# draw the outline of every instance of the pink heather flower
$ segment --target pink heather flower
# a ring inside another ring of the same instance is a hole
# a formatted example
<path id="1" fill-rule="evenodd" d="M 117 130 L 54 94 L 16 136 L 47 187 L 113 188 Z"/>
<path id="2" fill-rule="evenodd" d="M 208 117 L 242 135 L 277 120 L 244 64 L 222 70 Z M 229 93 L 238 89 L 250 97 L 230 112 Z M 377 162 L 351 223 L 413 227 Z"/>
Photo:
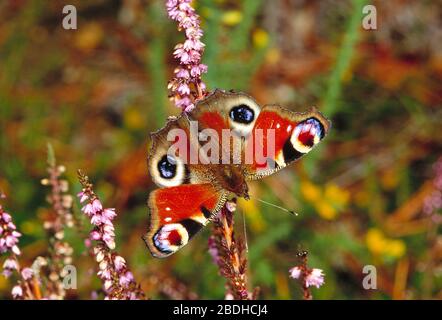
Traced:
<path id="1" fill-rule="evenodd" d="M 306 285 L 307 287 L 314 286 L 317 288 L 319 288 L 324 282 L 324 275 L 322 270 L 320 269 L 315 268 L 311 270 L 311 271 L 306 277 Z"/>
<path id="2" fill-rule="evenodd" d="M 206 73 L 207 71 L 207 66 L 203 64 L 198 64 L 200 65 L 194 66 L 192 67 L 190 73 L 192 77 L 197 77 L 201 75 L 202 73 Z"/>
<path id="3" fill-rule="evenodd" d="M 4 261 L 3 268 L 5 269 L 16 270 L 18 269 L 18 265 L 16 260 L 9 258 Z"/>
<path id="4" fill-rule="evenodd" d="M 86 248 L 90 248 L 92 244 L 90 239 L 85 239 L 84 242 L 84 244 Z"/>
<path id="5" fill-rule="evenodd" d="M 301 275 L 301 270 L 298 266 L 294 267 L 289 270 L 290 276 L 291 278 L 295 279 L 299 279 L 299 278 Z"/>
<path id="6" fill-rule="evenodd" d="M 113 208 L 108 208 L 103 211 L 103 216 L 107 218 L 106 219 L 110 220 L 114 220 L 112 219 L 116 216 L 115 209 Z"/>
<path id="7" fill-rule="evenodd" d="M 189 57 L 190 61 L 194 63 L 195 64 L 199 64 L 199 63 L 201 59 L 201 55 L 199 51 L 195 50 L 190 50 L 189 53 Z"/>
<path id="8" fill-rule="evenodd" d="M 15 298 L 22 297 L 23 295 L 23 288 L 22 290 L 21 286 L 17 285 L 15 286 L 14 286 L 11 292 L 14 299 Z"/>
<path id="9" fill-rule="evenodd" d="M 190 0 L 170 0 L 166 2 L 166 7 L 169 18 L 178 22 L 178 30 L 184 29 L 186 37 L 185 43 L 180 43 L 175 46 L 173 53 L 174 57 L 179 60 L 180 68 L 175 73 L 175 77 L 170 82 L 171 95 L 176 106 L 187 112 L 193 109 L 195 99 L 202 98 L 205 92 L 205 85 L 201 80 L 201 75 L 207 72 L 207 66 L 201 64 L 201 57 L 204 50 L 204 43 L 200 40 L 203 35 L 203 31 L 200 27 L 200 22 L 199 17 L 192 6 Z"/>
<path id="10" fill-rule="evenodd" d="M 21 237 L 21 233 L 15 231 L 16 227 L 12 221 L 12 217 L 8 213 L 4 212 L 2 206 L 0 206 L 0 253 L 4 253 L 8 251 L 11 251 L 17 255 L 21 253 L 17 245 L 19 241 L 19 237 Z"/>
<path id="11" fill-rule="evenodd" d="M 77 194 L 77 197 L 81 198 L 80 199 L 80 203 L 82 203 L 88 199 L 88 196 L 83 192 L 81 192 Z"/>
<path id="12" fill-rule="evenodd" d="M 116 244 L 113 236 L 108 234 L 104 234 L 102 238 L 105 243 L 109 249 L 115 249 Z"/>
<path id="13" fill-rule="evenodd" d="M 14 270 L 18 270 L 19 267 L 16 259 L 9 258 L 5 260 L 3 266 L 3 270 L 2 274 L 7 278 L 12 274 Z"/>
<path id="14" fill-rule="evenodd" d="M 182 107 L 183 109 L 188 107 L 188 106 L 192 105 L 191 99 L 187 97 L 184 97 L 184 98 L 177 100 L 176 99 L 176 104 L 178 107 Z"/>
<path id="15" fill-rule="evenodd" d="M 203 35 L 203 33 L 201 29 L 197 28 L 189 27 L 191 28 L 187 28 L 185 32 L 186 32 L 186 36 L 187 38 L 200 39 Z"/>
<path id="16" fill-rule="evenodd" d="M 94 214 L 96 215 L 93 215 L 91 219 L 91 223 L 94 225 L 99 226 L 102 224 L 102 217 L 100 215 Z"/>
<path id="17" fill-rule="evenodd" d="M 236 207 L 237 207 L 236 203 L 232 201 L 228 201 L 227 203 L 226 201 L 226 209 L 231 212 L 232 212 L 236 211 Z"/>
<path id="18" fill-rule="evenodd" d="M 202 43 L 199 39 L 187 39 L 182 46 L 184 50 L 188 51 L 192 50 L 196 50 L 198 51 L 202 49 L 205 45 L 206 44 Z"/>
<path id="19" fill-rule="evenodd" d="M 111 236 L 115 236 L 114 230 L 115 230 L 113 225 L 110 221 L 106 221 L 104 226 L 103 228 L 104 232 L 111 235 Z"/>
<path id="20" fill-rule="evenodd" d="M 182 84 L 178 87 L 177 92 L 180 93 L 182 95 L 186 95 L 190 94 L 190 89 L 188 85 L 186 84 Z"/>
<path id="21" fill-rule="evenodd" d="M 193 110 L 195 106 L 193 103 L 191 104 L 189 104 L 184 110 L 184 112 L 189 112 Z"/>
<path id="22" fill-rule="evenodd" d="M 95 213 L 94 212 L 93 207 L 91 203 L 89 203 L 83 207 L 82 210 L 83 212 L 89 216 L 90 216 Z"/>
<path id="23" fill-rule="evenodd" d="M 119 282 L 121 286 L 126 287 L 134 280 L 133 274 L 129 271 L 128 270 L 125 274 L 120 277 L 120 281 Z"/>
<path id="24" fill-rule="evenodd" d="M 112 281 L 111 280 L 107 280 L 105 281 L 104 282 L 104 287 L 105 291 L 109 291 L 111 289 L 112 285 Z"/>
<path id="25" fill-rule="evenodd" d="M 98 273 L 98 274 L 102 279 L 109 280 L 112 278 L 111 271 L 108 269 L 104 269 L 106 270 L 100 270 Z"/>
<path id="26" fill-rule="evenodd" d="M 21 254 L 21 252 L 18 246 L 16 245 L 14 245 L 11 249 L 14 254 L 19 255 Z"/>
<path id="27" fill-rule="evenodd" d="M 208 240 L 208 248 L 209 253 L 211 256 L 214 264 L 220 266 L 221 266 L 221 258 L 220 258 L 218 249 L 216 243 L 215 237 L 214 236 L 210 236 Z"/>
<path id="28" fill-rule="evenodd" d="M 5 240 L 7 246 L 10 247 L 14 246 L 18 241 L 19 240 L 15 237 L 11 235 L 9 236 L 7 236 Z"/>
<path id="29" fill-rule="evenodd" d="M 92 203 L 92 206 L 95 213 L 96 213 L 102 210 L 103 208 L 101 203 L 98 199 L 94 199 Z"/>
<path id="30" fill-rule="evenodd" d="M 124 258 L 120 256 L 116 256 L 114 259 L 114 262 L 116 270 L 119 271 L 123 269 L 126 265 L 126 262 Z"/>
<path id="31" fill-rule="evenodd" d="M 2 274 L 5 278 L 9 278 L 12 274 L 14 272 L 10 269 L 5 269 L 7 268 L 3 269 Z"/>
<path id="32" fill-rule="evenodd" d="M 12 222 L 12 218 L 11 215 L 7 214 L 9 213 L 4 212 L 2 215 L 2 218 L 6 224 L 7 223 Z"/>
<path id="33" fill-rule="evenodd" d="M 181 68 L 177 68 L 175 71 L 175 74 L 177 78 L 189 79 L 190 78 L 190 74 L 188 70 L 186 69 Z"/>
<path id="34" fill-rule="evenodd" d="M 33 270 L 30 268 L 24 268 L 21 273 L 22 276 L 24 280 L 28 280 L 32 278 L 34 274 Z"/>
<path id="35" fill-rule="evenodd" d="M 233 293 L 232 295 L 229 291 L 227 294 L 226 292 L 225 299 L 226 300 L 234 300 L 234 298 Z"/>
<path id="36" fill-rule="evenodd" d="M 101 236 L 99 232 L 95 230 L 94 230 L 90 233 L 90 237 L 91 239 L 96 241 L 101 239 Z M 90 244 L 89 245 L 90 247 Z"/>

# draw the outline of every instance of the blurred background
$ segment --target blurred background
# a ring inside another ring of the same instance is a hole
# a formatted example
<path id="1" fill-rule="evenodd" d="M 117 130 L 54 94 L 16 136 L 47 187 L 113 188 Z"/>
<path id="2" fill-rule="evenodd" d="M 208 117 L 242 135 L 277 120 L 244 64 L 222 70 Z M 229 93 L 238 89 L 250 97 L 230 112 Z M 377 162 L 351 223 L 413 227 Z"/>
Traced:
<path id="1" fill-rule="evenodd" d="M 242 90 L 252 95 L 260 104 L 279 103 L 293 110 L 302 111 L 315 104 L 333 123 L 331 133 L 314 151 L 294 165 L 273 176 L 252 184 L 252 193 L 263 199 L 300 212 L 298 218 L 253 201 L 240 201 L 235 224 L 237 236 L 244 236 L 243 214 L 247 230 L 250 286 L 260 286 L 262 299 L 298 299 L 303 296 L 299 284 L 288 276 L 288 270 L 298 264 L 296 253 L 301 249 L 309 251 L 309 266 L 325 270 L 325 285 L 312 291 L 315 299 L 442 299 L 442 238 L 440 233 L 442 174 L 442 8 L 437 1 L 287 0 L 198 0 L 193 3 L 201 16 L 206 48 L 202 61 L 210 67 L 203 79 L 210 89 L 218 88 Z M 116 208 L 117 250 L 125 257 L 147 296 L 156 299 L 185 298 L 224 299 L 224 282 L 206 249 L 211 227 L 198 234 L 190 244 L 168 259 L 153 259 L 141 239 L 148 226 L 147 196 L 154 187 L 147 170 L 148 133 L 162 127 L 167 117 L 181 111 L 168 102 L 166 86 L 177 64 L 172 55 L 174 45 L 184 39 L 173 21 L 167 19 L 163 1 L 121 0 L 99 0 L 77 1 L 1 0 L 0 5 L 0 187 L 9 197 L 2 203 L 13 216 L 21 233 L 22 262 L 27 264 L 47 250 L 47 241 L 41 221 L 50 208 L 45 199 L 49 191 L 39 181 L 46 176 L 46 144 L 52 143 L 58 163 L 65 165 L 72 195 L 80 190 L 75 171 L 80 168 L 87 172 L 104 204 Z M 80 227 L 73 228 L 66 237 L 75 249 L 73 264 L 78 268 L 78 290 L 69 291 L 69 298 L 90 299 L 92 291 L 100 289 L 100 282 L 93 271 L 97 264 L 86 253 L 84 241 L 90 226 L 80 213 L 80 206 L 75 199 L 74 208 Z M 363 30 L 362 6 L 373 3 L 377 10 L 377 30 Z M 77 7 L 78 30 L 64 30 L 62 9 L 67 3 Z M 365 290 L 362 285 L 364 265 L 374 265 L 377 271 L 377 290 Z M 0 297 L 9 298 L 12 282 L 0 276 Z"/>

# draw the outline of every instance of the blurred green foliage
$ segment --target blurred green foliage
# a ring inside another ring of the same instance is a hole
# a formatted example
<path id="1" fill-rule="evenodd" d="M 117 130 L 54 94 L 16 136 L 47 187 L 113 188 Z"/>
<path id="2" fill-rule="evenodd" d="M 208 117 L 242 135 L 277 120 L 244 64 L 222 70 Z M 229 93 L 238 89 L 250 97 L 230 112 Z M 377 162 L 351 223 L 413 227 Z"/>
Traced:
<path id="1" fill-rule="evenodd" d="M 205 50 L 203 60 L 210 68 L 204 80 L 210 88 L 245 90 L 262 103 L 280 103 L 294 110 L 304 110 L 315 104 L 333 123 L 331 134 L 317 149 L 292 167 L 251 186 L 254 195 L 301 213 L 297 218 L 259 203 L 240 201 L 236 217 L 236 235 L 243 238 L 243 214 L 246 220 L 250 286 L 260 286 L 263 299 L 299 299 L 302 295 L 299 284 L 288 276 L 288 270 L 298 264 L 296 253 L 303 248 L 309 251 L 309 266 L 325 270 L 326 285 L 312 291 L 315 299 L 370 299 L 441 298 L 440 255 L 440 227 L 422 212 L 423 201 L 432 191 L 433 165 L 441 154 L 442 138 L 440 134 L 442 78 L 441 46 L 433 40 L 437 20 L 435 4 L 393 1 L 378 3 L 378 31 L 366 31 L 361 28 L 362 8 L 368 1 L 256 1 L 202 0 L 195 3 L 203 22 Z M 66 2 L 59 0 L 48 2 L 30 1 L 5 1 L 0 4 L 0 187 L 9 197 L 2 203 L 13 216 L 22 233 L 23 262 L 29 264 L 46 250 L 41 214 L 49 207 L 44 200 L 48 191 L 39 183 L 46 175 L 46 152 L 48 142 L 52 145 L 58 162 L 66 166 L 72 194 L 80 190 L 75 170 L 83 168 L 95 183 L 97 191 L 106 206 L 117 208 L 117 248 L 127 261 L 150 298 L 170 298 L 158 283 L 184 287 L 186 292 L 194 292 L 201 298 L 224 298 L 224 282 L 207 251 L 208 227 L 180 252 L 164 260 L 153 259 L 140 239 L 148 226 L 146 200 L 148 193 L 155 188 L 147 171 L 148 133 L 163 127 L 167 116 L 179 113 L 167 100 L 167 82 L 177 64 L 172 55 L 173 47 L 184 38 L 166 16 L 162 1 L 71 1 L 78 9 L 79 30 L 62 30 L 60 14 Z M 74 210 L 80 225 L 66 236 L 75 249 L 74 263 L 79 269 L 79 289 L 70 293 L 70 297 L 87 299 L 101 284 L 91 271 L 96 265 L 85 252 L 84 240 L 90 226 L 80 213 L 80 206 L 76 201 Z M 378 276 L 378 290 L 362 289 L 362 266 L 376 265 Z M 12 283 L 0 278 L 0 295 L 8 298 Z M 406 23 L 395 17 L 404 15 L 413 14 Z"/>

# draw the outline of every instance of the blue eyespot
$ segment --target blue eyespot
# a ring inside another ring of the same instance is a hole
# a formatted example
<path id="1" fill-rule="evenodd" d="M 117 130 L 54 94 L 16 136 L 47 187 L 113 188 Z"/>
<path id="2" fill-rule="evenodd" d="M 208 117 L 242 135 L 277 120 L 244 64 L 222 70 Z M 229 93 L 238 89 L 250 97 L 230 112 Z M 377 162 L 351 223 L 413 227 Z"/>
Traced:
<path id="1" fill-rule="evenodd" d="M 236 106 L 231 109 L 229 115 L 230 117 L 233 121 L 245 124 L 248 124 L 254 121 L 255 115 L 253 109 L 248 106 L 244 104 L 243 104 Z"/>
<path id="2" fill-rule="evenodd" d="M 157 166 L 161 177 L 165 179 L 172 179 L 176 174 L 177 169 L 176 160 L 171 156 L 166 154 L 159 161 Z"/>

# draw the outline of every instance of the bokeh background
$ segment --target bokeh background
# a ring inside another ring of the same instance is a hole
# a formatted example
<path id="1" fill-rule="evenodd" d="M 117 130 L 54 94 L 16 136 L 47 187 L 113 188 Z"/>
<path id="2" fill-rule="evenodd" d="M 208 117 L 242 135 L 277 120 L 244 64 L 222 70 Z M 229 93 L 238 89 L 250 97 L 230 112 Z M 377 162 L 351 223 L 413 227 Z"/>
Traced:
<path id="1" fill-rule="evenodd" d="M 244 220 L 247 230 L 250 286 L 260 286 L 262 299 L 300 299 L 302 294 L 299 284 L 289 277 L 288 270 L 297 264 L 296 254 L 301 248 L 309 251 L 309 266 L 324 269 L 326 284 L 319 289 L 313 289 L 314 299 L 442 299 L 442 240 L 440 229 L 441 194 L 435 184 L 442 175 L 434 166 L 442 155 L 442 8 L 437 1 L 369 1 L 377 7 L 377 30 L 362 29 L 362 0 L 279 0 L 273 1 L 251 0 L 199 0 L 193 2 L 202 18 L 206 48 L 203 59 L 210 69 L 204 79 L 210 89 L 218 88 L 242 90 L 254 96 L 260 104 L 279 103 L 293 110 L 304 110 L 314 104 L 334 122 L 331 133 L 317 149 L 294 165 L 273 176 L 252 184 L 252 194 L 300 213 L 298 218 L 254 201 L 240 201 L 235 224 L 237 236 L 244 236 Z M 47 242 L 41 220 L 50 209 L 45 200 L 48 189 L 39 183 L 46 175 L 46 144 L 51 142 L 59 163 L 66 166 L 72 194 L 80 190 L 75 171 L 81 167 L 88 173 L 105 206 L 117 208 L 117 249 L 126 259 L 148 297 L 156 299 L 185 298 L 224 299 L 224 282 L 206 249 L 211 227 L 198 235 L 188 246 L 169 258 L 161 260 L 152 258 L 140 238 L 148 226 L 146 200 L 149 192 L 155 188 L 147 171 L 148 133 L 162 127 L 167 117 L 180 113 L 168 100 L 166 86 L 176 65 L 172 53 L 174 45 L 184 39 L 174 23 L 166 18 L 163 1 L 122 0 L 118 1 L 93 0 L 79 1 L 1 0 L 0 5 L 0 187 L 9 197 L 2 203 L 13 215 L 22 233 L 23 264 L 30 264 L 35 257 L 46 254 Z M 67 239 L 75 249 L 74 262 L 78 270 L 78 290 L 69 291 L 69 298 L 91 299 L 91 292 L 100 288 L 100 282 L 94 274 L 95 263 L 86 253 L 84 241 L 90 226 L 83 218 L 75 201 L 75 215 L 81 225 L 69 232 Z M 78 15 L 78 30 L 62 29 L 62 7 L 67 4 L 76 5 Z M 364 265 L 374 265 L 377 270 L 377 290 L 363 290 Z M 9 298 L 12 282 L 0 277 L 0 297 Z"/>

